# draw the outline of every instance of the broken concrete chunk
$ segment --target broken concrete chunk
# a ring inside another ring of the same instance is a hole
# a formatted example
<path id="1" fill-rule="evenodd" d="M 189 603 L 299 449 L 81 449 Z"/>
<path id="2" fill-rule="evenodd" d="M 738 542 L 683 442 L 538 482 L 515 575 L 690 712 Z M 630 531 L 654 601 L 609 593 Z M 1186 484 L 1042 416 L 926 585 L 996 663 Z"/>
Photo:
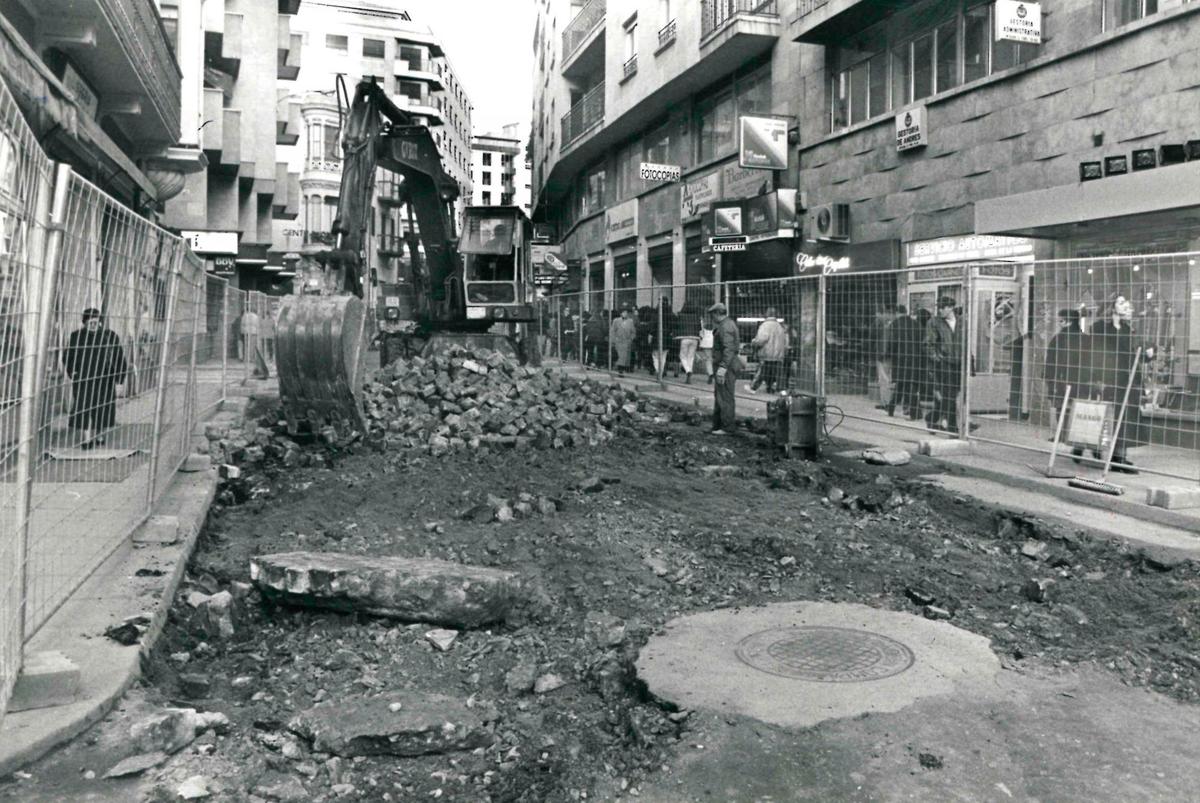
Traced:
<path id="1" fill-rule="evenodd" d="M 321 703 L 297 715 L 288 725 L 290 730 L 311 742 L 313 750 L 345 757 L 373 755 L 414 756 L 475 749 L 489 745 L 493 739 L 485 725 L 496 715 L 482 707 L 469 708 L 460 700 L 436 694 L 424 695 L 413 692 L 401 692 L 370 698 L 345 699 Z"/>
<path id="2" fill-rule="evenodd" d="M 579 489 L 585 493 L 597 493 L 604 490 L 605 484 L 603 480 L 598 476 L 592 476 L 583 480 L 579 485 Z"/>
<path id="3" fill-rule="evenodd" d="M 446 629 L 434 629 L 425 633 L 425 639 L 442 652 L 448 651 L 458 637 L 458 631 Z"/>
<path id="4" fill-rule="evenodd" d="M 911 462 L 911 454 L 904 449 L 888 449 L 875 448 L 863 450 L 862 458 L 867 464 L 890 466 L 903 466 Z"/>
<path id="5" fill-rule="evenodd" d="M 1031 579 L 1022 586 L 1022 592 L 1026 599 L 1035 602 L 1046 602 L 1048 598 L 1051 588 L 1054 582 L 1052 579 Z"/>
<path id="6" fill-rule="evenodd" d="M 548 673 L 537 678 L 533 689 L 535 694 L 545 694 L 556 690 L 566 685 L 566 681 L 556 674 Z"/>
<path id="7" fill-rule="evenodd" d="M 180 798 L 186 800 L 195 800 L 209 797 L 211 793 L 208 787 L 208 781 L 204 776 L 194 775 L 183 781 L 176 791 Z"/>
<path id="8" fill-rule="evenodd" d="M 524 593 L 519 576 L 513 572 L 428 559 L 359 556 L 336 553 L 293 552 L 255 557 L 251 562 L 251 579 L 266 597 L 297 605 L 367 613 L 413 622 L 425 622 L 463 629 L 503 620 Z"/>
<path id="9" fill-rule="evenodd" d="M 225 715 L 218 713 L 200 713 L 190 708 L 164 708 L 149 715 L 132 726 L 129 735 L 133 747 L 141 753 L 161 752 L 172 754 L 191 743 L 198 733 L 211 728 L 220 732 L 228 729 L 229 721 Z"/>
<path id="10" fill-rule="evenodd" d="M 169 757 L 167 753 L 160 751 L 139 754 L 127 758 L 119 762 L 102 776 L 106 779 L 123 777 L 142 773 L 165 762 Z"/>
<path id="11" fill-rule="evenodd" d="M 1022 546 L 1020 550 L 1021 554 L 1027 558 L 1036 559 L 1042 558 L 1046 553 L 1049 548 L 1047 544 L 1034 540 L 1028 540 Z"/>

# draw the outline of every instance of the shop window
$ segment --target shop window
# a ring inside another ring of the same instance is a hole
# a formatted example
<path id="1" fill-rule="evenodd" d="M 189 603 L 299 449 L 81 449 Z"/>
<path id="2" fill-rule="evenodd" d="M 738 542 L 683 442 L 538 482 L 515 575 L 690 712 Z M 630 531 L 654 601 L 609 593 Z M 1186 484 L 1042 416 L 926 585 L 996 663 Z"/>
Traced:
<path id="1" fill-rule="evenodd" d="M 385 58 L 385 44 L 383 40 L 364 38 L 362 42 L 362 56 L 366 58 Z"/>
<path id="2" fill-rule="evenodd" d="M 727 92 L 720 96 L 701 104 L 698 123 L 699 127 L 698 136 L 699 143 L 698 158 L 700 162 L 708 161 L 733 151 L 735 144 L 735 102 L 732 92 Z"/>
<path id="3" fill-rule="evenodd" d="M 1104 30 L 1110 30 L 1158 12 L 1158 0 L 1104 0 Z"/>
<path id="4" fill-rule="evenodd" d="M 645 161 L 653 163 L 666 164 L 671 163 L 671 127 L 669 123 L 664 123 L 645 137 L 644 148 Z"/>
<path id="5" fill-rule="evenodd" d="M 348 37 L 344 35 L 331 35 L 327 34 L 325 38 L 325 45 L 327 49 L 337 52 L 344 53 L 348 53 Z"/>

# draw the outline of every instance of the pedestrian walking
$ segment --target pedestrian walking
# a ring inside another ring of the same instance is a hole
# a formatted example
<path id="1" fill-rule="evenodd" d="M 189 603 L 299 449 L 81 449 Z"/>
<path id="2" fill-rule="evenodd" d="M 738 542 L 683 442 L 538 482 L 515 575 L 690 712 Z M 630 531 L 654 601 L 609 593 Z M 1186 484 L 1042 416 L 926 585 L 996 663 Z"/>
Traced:
<path id="1" fill-rule="evenodd" d="M 783 381 L 783 363 L 788 351 L 788 337 L 787 330 L 777 316 L 775 307 L 768 307 L 765 319 L 760 323 L 751 345 L 757 350 L 760 367 L 760 374 L 751 385 L 750 392 L 756 392 L 760 384 L 765 383 L 768 394 L 777 392 Z"/>
<path id="2" fill-rule="evenodd" d="M 585 364 L 595 367 L 599 366 L 601 355 L 607 352 L 605 346 L 607 334 L 607 325 L 602 311 L 589 311 L 584 326 Z"/>
<path id="3" fill-rule="evenodd" d="M 933 375 L 935 406 L 928 421 L 931 430 L 944 429 L 950 432 L 958 432 L 958 396 L 960 392 L 965 329 L 961 324 L 956 313 L 954 300 L 948 297 L 940 297 L 937 303 L 937 316 L 931 319 L 926 329 L 924 342 L 930 370 Z"/>
<path id="4" fill-rule="evenodd" d="M 736 383 L 739 374 L 743 367 L 739 352 L 740 345 L 737 325 L 729 316 L 725 305 L 719 302 L 710 307 L 708 311 L 714 321 L 713 340 L 713 360 L 715 364 L 713 427 L 712 434 L 722 435 L 731 433 L 735 425 Z"/>
<path id="5" fill-rule="evenodd" d="M 1058 313 L 1059 330 L 1051 339 L 1047 346 L 1043 372 L 1050 409 L 1056 420 L 1069 385 L 1072 398 L 1087 398 L 1092 394 L 1087 382 L 1090 377 L 1090 367 L 1087 363 L 1090 359 L 1088 339 L 1082 327 L 1082 317 L 1079 311 L 1070 309 L 1060 309 Z"/>
<path id="6" fill-rule="evenodd" d="M 712 384 L 714 380 L 714 362 L 713 358 L 714 340 L 714 331 L 707 314 L 701 316 L 699 331 L 699 340 L 696 354 L 698 360 L 704 368 L 708 383 Z"/>
<path id="7" fill-rule="evenodd" d="M 116 386 L 125 384 L 128 368 L 119 337 L 111 330 L 104 326 L 98 309 L 88 308 L 83 311 L 82 318 L 83 326 L 70 334 L 64 357 L 64 368 L 72 383 L 72 405 L 68 425 L 81 433 L 81 448 L 89 449 L 106 443 L 106 432 L 116 425 Z"/>
<path id="8" fill-rule="evenodd" d="M 897 316 L 890 325 L 888 337 L 889 355 L 893 371 L 894 391 L 887 407 L 888 416 L 894 417 L 898 404 L 911 421 L 920 416 L 921 387 L 924 369 L 924 325 L 916 318 L 910 316 L 903 304 L 896 307 Z"/>
<path id="9" fill-rule="evenodd" d="M 245 359 L 254 363 L 253 376 L 257 379 L 269 379 L 269 367 L 263 351 L 262 326 L 259 316 L 252 308 L 246 308 L 241 317 L 241 337 L 244 342 L 243 351 Z"/>
<path id="10" fill-rule="evenodd" d="M 1122 425 L 1115 435 L 1112 470 L 1129 474 L 1139 473 L 1128 456 L 1128 449 L 1147 443 L 1146 428 L 1141 416 L 1140 403 L 1143 391 L 1142 372 L 1137 350 L 1139 345 L 1132 326 L 1133 304 L 1123 296 L 1117 296 L 1109 307 L 1109 315 L 1094 325 L 1088 335 L 1090 358 L 1090 379 L 1102 400 L 1113 405 L 1113 421 L 1120 415 L 1120 408 L 1131 379 L 1132 383 Z M 1153 359 L 1153 348 L 1143 351 L 1144 360 Z"/>
<path id="11" fill-rule="evenodd" d="M 630 368 L 634 343 L 637 336 L 637 326 L 633 319 L 629 308 L 624 308 L 621 313 L 620 317 L 613 320 L 609 333 L 611 347 L 616 356 L 617 367 L 618 373 L 622 374 Z"/>
<path id="12" fill-rule="evenodd" d="M 871 346 L 875 362 L 876 378 L 880 402 L 877 408 L 887 410 L 893 407 L 893 373 L 892 350 L 890 341 L 891 325 L 896 319 L 894 308 L 888 305 L 877 310 L 871 330 Z"/>

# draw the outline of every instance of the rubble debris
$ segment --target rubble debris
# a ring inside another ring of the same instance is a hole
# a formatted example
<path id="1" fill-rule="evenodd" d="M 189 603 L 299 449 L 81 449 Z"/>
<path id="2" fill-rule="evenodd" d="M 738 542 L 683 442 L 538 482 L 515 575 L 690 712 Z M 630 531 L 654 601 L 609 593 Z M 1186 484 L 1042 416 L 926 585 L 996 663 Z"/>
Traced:
<path id="1" fill-rule="evenodd" d="M 294 717 L 287 727 L 291 731 L 311 742 L 313 750 L 345 757 L 376 755 L 414 756 L 468 750 L 488 746 L 493 738 L 485 725 L 496 717 L 494 712 L 477 704 L 473 707 L 448 696 L 405 691 L 368 698 L 361 697 L 320 703 Z"/>
<path id="2" fill-rule="evenodd" d="M 361 612 L 412 622 L 424 622 L 463 629 L 503 620 L 524 593 L 518 574 L 497 569 L 459 564 L 440 560 L 358 556 L 338 553 L 293 552 L 259 556 L 251 559 L 250 576 L 264 597 L 302 606 Z"/>
<path id="3" fill-rule="evenodd" d="M 165 762 L 169 757 L 167 753 L 160 751 L 143 753 L 128 757 L 120 761 L 105 773 L 102 777 L 108 779 L 128 776 L 142 773 Z"/>
<path id="4" fill-rule="evenodd" d="M 867 463 L 873 465 L 891 466 L 895 467 L 907 465 L 911 462 L 911 455 L 908 451 L 901 449 L 892 449 L 873 448 L 862 451 L 862 459 Z"/>
<path id="5" fill-rule="evenodd" d="M 228 639 L 233 637 L 235 631 L 233 619 L 233 595 L 228 591 L 221 591 L 210 596 L 199 592 L 190 592 L 186 599 L 189 605 L 195 609 L 194 618 L 199 629 L 206 635 L 212 638 Z"/>
<path id="6" fill-rule="evenodd" d="M 456 346 L 439 355 L 397 360 L 375 374 L 364 386 L 363 407 L 371 436 L 395 447 L 423 450 L 436 457 L 455 452 L 494 448 L 529 448 L 544 449 L 600 445 L 612 439 L 617 425 L 645 414 L 635 392 L 589 380 L 579 381 L 553 371 L 520 364 L 509 356 L 486 349 L 466 349 Z"/>
<path id="7" fill-rule="evenodd" d="M 931 605 L 937 601 L 936 595 L 919 587 L 907 586 L 904 592 L 906 597 L 916 605 L 921 606 Z"/>
<path id="8" fill-rule="evenodd" d="M 445 652 L 449 650 L 458 636 L 458 631 L 446 629 L 434 629 L 425 633 L 424 638 L 440 651 Z"/>
<path id="9" fill-rule="evenodd" d="M 556 674 L 548 673 L 537 678 L 534 684 L 533 690 L 535 694 L 546 694 L 561 688 L 566 685 L 566 681 Z"/>
<path id="10" fill-rule="evenodd" d="M 141 754 L 159 752 L 173 754 L 192 742 L 198 733 L 211 729 L 222 731 L 228 728 L 230 723 L 226 716 L 218 712 L 202 713 L 190 708 L 164 708 L 153 713 L 132 725 L 129 732 L 129 738 L 133 748 Z"/>
<path id="11" fill-rule="evenodd" d="M 504 680 L 506 689 L 513 694 L 519 694 L 531 691 L 534 687 L 537 678 L 536 667 L 527 663 L 519 663 L 507 672 Z"/>
<path id="12" fill-rule="evenodd" d="M 124 646 L 131 646 L 137 644 L 149 626 L 150 618 L 144 615 L 136 615 L 125 620 L 120 624 L 111 626 L 105 629 L 104 636 Z"/>
<path id="13" fill-rule="evenodd" d="M 938 770 L 943 769 L 944 765 L 943 758 L 931 753 L 923 752 L 919 754 L 918 759 L 921 767 L 925 769 Z"/>
<path id="14" fill-rule="evenodd" d="M 205 798 L 211 795 L 208 785 L 208 780 L 203 776 L 197 775 L 193 775 L 184 780 L 176 790 L 176 794 L 182 799 L 187 800 L 193 800 Z"/>
<path id="15" fill-rule="evenodd" d="M 948 609 L 932 605 L 925 605 L 923 609 L 923 614 L 926 619 L 935 620 L 950 620 L 953 616 L 952 612 Z"/>
<path id="16" fill-rule="evenodd" d="M 1047 601 L 1050 590 L 1054 582 L 1052 579 L 1029 579 L 1022 587 L 1022 593 L 1029 601 L 1041 603 Z"/>
<path id="17" fill-rule="evenodd" d="M 1020 550 L 1021 554 L 1026 557 L 1037 560 L 1043 558 L 1046 554 L 1049 548 L 1047 544 L 1040 541 L 1032 540 L 1028 540 L 1022 546 Z"/>
<path id="18" fill-rule="evenodd" d="M 180 690 L 185 697 L 192 699 L 199 699 L 207 697 L 211 690 L 211 681 L 206 675 L 191 673 L 189 674 L 183 674 L 179 675 Z"/>

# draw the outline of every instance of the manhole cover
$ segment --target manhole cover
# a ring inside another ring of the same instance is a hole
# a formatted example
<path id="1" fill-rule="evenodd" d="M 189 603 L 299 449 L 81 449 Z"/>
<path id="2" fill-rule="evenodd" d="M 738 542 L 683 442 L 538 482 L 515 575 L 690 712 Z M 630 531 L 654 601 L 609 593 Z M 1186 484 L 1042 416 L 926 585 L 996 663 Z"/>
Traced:
<path id="1" fill-rule="evenodd" d="M 802 626 L 769 629 L 746 637 L 738 645 L 736 654 L 742 662 L 758 670 L 783 677 L 820 682 L 858 682 L 879 680 L 902 673 L 913 665 L 915 658 L 910 649 L 896 640 L 868 631 L 822 626 Z"/>

